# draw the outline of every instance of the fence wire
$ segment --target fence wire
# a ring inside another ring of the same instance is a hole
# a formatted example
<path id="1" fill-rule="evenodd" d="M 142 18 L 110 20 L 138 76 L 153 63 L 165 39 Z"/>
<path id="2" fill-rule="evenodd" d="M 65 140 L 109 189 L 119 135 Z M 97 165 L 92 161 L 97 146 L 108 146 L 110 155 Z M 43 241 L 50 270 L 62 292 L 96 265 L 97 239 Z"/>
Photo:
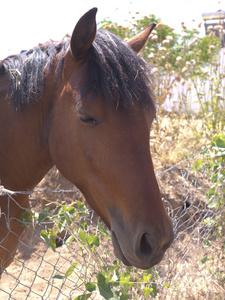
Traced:
<path id="1" fill-rule="evenodd" d="M 210 208 L 207 204 L 206 194 L 211 184 L 207 169 L 195 170 L 193 167 L 203 154 L 199 153 L 190 158 L 166 170 L 157 174 L 163 200 L 167 210 L 174 223 L 175 237 L 174 243 L 166 253 L 163 261 L 151 270 L 151 282 L 152 292 L 148 297 L 144 293 L 144 288 L 150 283 L 143 280 L 143 272 L 134 268 L 129 269 L 130 275 L 133 285 L 128 294 L 129 299 L 144 299 L 153 297 L 157 299 L 225 299 L 225 257 L 224 248 L 225 244 L 223 223 L 219 224 L 217 220 L 225 220 L 225 206 Z M 6 269 L 2 269 L 3 273 L 0 282 L 0 300 L 12 299 L 16 300 L 33 299 L 55 300 L 74 299 L 78 296 L 86 293 L 85 282 L 96 282 L 96 274 L 103 270 L 109 270 L 118 263 L 120 273 L 126 272 L 127 268 L 117 262 L 114 256 L 112 244 L 107 232 L 101 233 L 102 224 L 92 210 L 88 208 L 73 220 L 73 225 L 65 227 L 56 239 L 56 247 L 51 247 L 51 242 L 46 241 L 41 233 L 54 228 L 54 218 L 47 219 L 41 222 L 34 222 L 30 225 L 25 224 L 26 233 L 24 237 L 19 236 L 19 244 L 16 248 L 17 253 L 12 264 Z M 27 191 L 34 216 L 42 211 L 47 206 L 56 216 L 58 203 L 63 203 L 68 206 L 77 205 L 76 201 L 84 200 L 79 191 L 71 186 L 61 178 L 57 171 L 53 169 L 34 191 Z M 93 251 L 84 247 L 78 237 L 84 227 L 87 234 L 98 234 L 100 241 L 100 246 Z M 2 195 L 7 195 L 9 204 L 16 201 L 13 192 L 6 190 L 2 186 L 0 200 Z M 90 299 L 102 299 L 98 293 L 93 292 Z M 69 244 L 72 229 L 75 239 Z M 1 218 L 9 218 L 1 212 Z M 72 272 L 68 275 L 70 268 Z"/>

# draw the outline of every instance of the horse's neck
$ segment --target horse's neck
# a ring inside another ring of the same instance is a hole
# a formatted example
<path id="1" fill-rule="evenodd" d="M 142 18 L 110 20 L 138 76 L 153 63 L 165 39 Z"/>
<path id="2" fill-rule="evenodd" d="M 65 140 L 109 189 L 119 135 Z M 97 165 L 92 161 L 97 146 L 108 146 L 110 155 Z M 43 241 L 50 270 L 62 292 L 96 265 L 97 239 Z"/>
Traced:
<path id="1" fill-rule="evenodd" d="M 34 188 L 50 169 L 53 165 L 50 157 L 48 145 L 48 131 L 51 107 L 49 99 L 42 97 L 38 103 L 34 105 L 29 104 L 26 108 L 17 110 L 13 108 L 6 94 L 0 92 L 0 176 L 0 181 L 6 188 L 14 190 L 22 190 Z M 1 80 L 0 82 L 0 91 L 1 89 Z"/>

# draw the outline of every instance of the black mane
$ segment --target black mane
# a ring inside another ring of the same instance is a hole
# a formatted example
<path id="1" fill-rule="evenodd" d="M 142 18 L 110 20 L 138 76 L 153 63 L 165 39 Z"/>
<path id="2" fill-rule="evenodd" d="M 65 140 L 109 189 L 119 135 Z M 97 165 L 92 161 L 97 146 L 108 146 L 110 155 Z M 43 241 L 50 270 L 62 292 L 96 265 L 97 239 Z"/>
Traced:
<path id="1" fill-rule="evenodd" d="M 114 103 L 118 106 L 125 108 L 131 107 L 136 103 L 142 106 L 148 106 L 153 104 L 152 96 L 150 88 L 150 76 L 149 71 L 144 60 L 139 56 L 116 36 L 106 31 L 99 30 L 92 46 L 89 50 L 87 61 L 86 77 L 86 81 L 80 93 L 83 100 L 87 92 L 91 91 L 96 95 L 101 95 L 104 100 L 110 103 Z M 43 46 L 37 47 L 18 55 L 10 56 L 1 62 L 5 72 L 10 79 L 10 92 L 13 105 L 17 108 L 36 101 L 43 92 L 44 84 L 44 72 L 47 66 L 52 64 L 55 56 L 61 52 L 61 58 L 58 62 L 59 66 L 58 70 L 61 70 L 63 66 L 63 59 L 66 50 L 69 46 L 69 41 L 63 41 L 58 44 L 54 43 L 50 43 Z"/>
<path id="2" fill-rule="evenodd" d="M 44 85 L 44 72 L 46 68 L 51 65 L 55 57 L 58 53 L 62 53 L 62 57 L 68 47 L 69 41 L 63 41 L 58 44 L 50 42 L 43 46 L 39 46 L 27 51 L 22 51 L 21 54 L 13 55 L 8 57 L 2 61 L 2 67 L 4 70 L 4 74 L 8 75 L 9 81 L 10 96 L 13 106 L 16 108 L 20 108 L 27 104 L 36 102 L 39 98 L 43 91 Z M 63 61 L 59 61 L 59 65 Z"/>
<path id="3" fill-rule="evenodd" d="M 82 96 L 90 90 L 94 91 L 97 94 L 101 94 L 104 100 L 108 101 L 111 103 L 116 101 L 116 105 L 124 108 L 128 108 L 136 103 L 142 106 L 148 106 L 153 104 L 152 95 L 150 88 L 151 80 L 150 71 L 146 64 L 146 62 L 139 56 L 119 38 L 115 35 L 106 31 L 99 30 L 95 39 L 92 47 L 89 52 L 87 72 L 88 78 L 82 92 Z"/>

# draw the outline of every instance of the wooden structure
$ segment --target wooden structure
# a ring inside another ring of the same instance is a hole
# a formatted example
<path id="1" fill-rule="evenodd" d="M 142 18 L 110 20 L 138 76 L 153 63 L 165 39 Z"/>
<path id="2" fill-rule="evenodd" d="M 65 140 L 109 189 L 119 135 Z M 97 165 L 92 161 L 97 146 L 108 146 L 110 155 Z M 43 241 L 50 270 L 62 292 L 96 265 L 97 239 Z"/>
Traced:
<path id="1" fill-rule="evenodd" d="M 216 11 L 218 12 L 204 13 L 202 15 L 204 22 L 205 27 L 205 31 L 206 35 L 209 31 L 214 31 L 217 37 L 218 35 L 222 41 L 222 47 L 224 47 L 225 45 L 225 11 Z"/>

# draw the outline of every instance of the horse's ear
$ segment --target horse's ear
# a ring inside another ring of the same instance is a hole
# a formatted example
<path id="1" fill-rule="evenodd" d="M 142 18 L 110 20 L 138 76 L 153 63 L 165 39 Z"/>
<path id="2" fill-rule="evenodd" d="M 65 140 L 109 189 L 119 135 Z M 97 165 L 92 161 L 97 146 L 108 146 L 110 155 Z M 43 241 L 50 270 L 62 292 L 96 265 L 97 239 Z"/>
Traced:
<path id="1" fill-rule="evenodd" d="M 96 34 L 96 21 L 95 19 L 97 11 L 97 8 L 93 8 L 83 15 L 80 19 L 76 25 L 72 35 L 70 45 L 72 53 L 75 59 L 80 61 L 81 60 L 85 60 L 86 57 L 89 49 L 91 46 L 95 38 Z"/>
<path id="2" fill-rule="evenodd" d="M 155 28 L 156 24 L 157 23 L 151 23 L 150 25 L 141 32 L 127 41 L 126 43 L 136 52 L 138 53 L 144 46 L 147 41 L 148 38 L 152 30 Z"/>

